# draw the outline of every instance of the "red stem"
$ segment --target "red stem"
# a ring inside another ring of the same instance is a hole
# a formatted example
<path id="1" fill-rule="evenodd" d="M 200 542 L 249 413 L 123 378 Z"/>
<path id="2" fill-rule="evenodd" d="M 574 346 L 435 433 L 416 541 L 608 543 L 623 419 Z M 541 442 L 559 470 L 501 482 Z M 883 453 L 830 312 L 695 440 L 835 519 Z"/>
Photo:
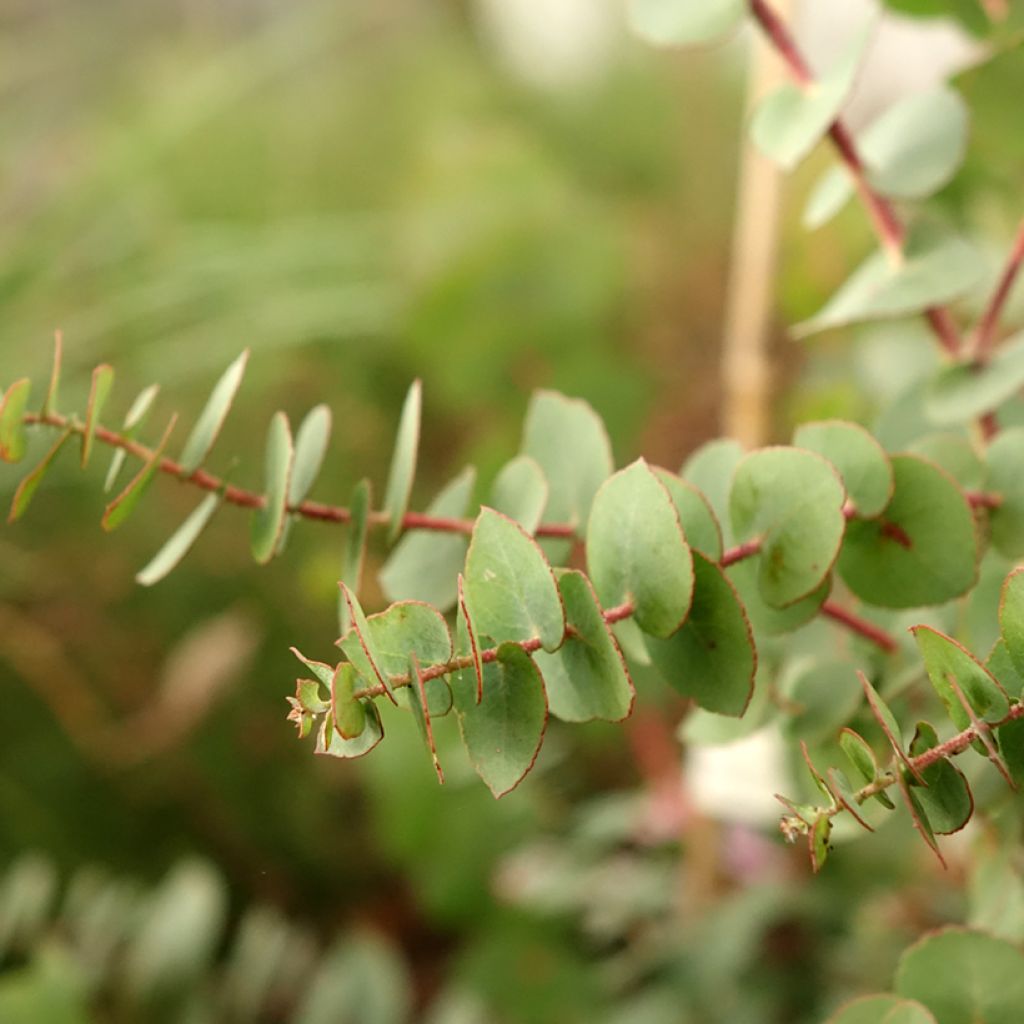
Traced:
<path id="1" fill-rule="evenodd" d="M 883 629 L 828 600 L 821 606 L 821 613 L 827 617 L 869 640 L 888 653 L 893 653 L 899 648 L 895 639 Z"/>
<path id="2" fill-rule="evenodd" d="M 837 119 L 829 129 L 828 134 L 855 184 L 856 189 L 867 211 L 873 227 L 884 249 L 896 265 L 903 262 L 906 231 L 891 202 L 876 191 L 869 182 L 864 164 L 852 135 L 841 120 Z M 806 89 L 814 84 L 814 77 L 787 26 L 766 0 L 750 0 L 751 12 L 773 47 L 785 63 L 797 84 Z M 959 352 L 961 345 L 958 331 L 948 311 L 943 306 L 925 310 L 925 315 L 940 345 L 953 355 Z"/>
<path id="3" fill-rule="evenodd" d="M 980 364 L 984 364 L 990 357 L 993 344 L 995 340 L 1000 318 L 1024 263 L 1024 220 L 1022 220 L 1013 246 L 1001 277 L 977 326 L 973 342 L 973 352 L 975 360 Z"/>

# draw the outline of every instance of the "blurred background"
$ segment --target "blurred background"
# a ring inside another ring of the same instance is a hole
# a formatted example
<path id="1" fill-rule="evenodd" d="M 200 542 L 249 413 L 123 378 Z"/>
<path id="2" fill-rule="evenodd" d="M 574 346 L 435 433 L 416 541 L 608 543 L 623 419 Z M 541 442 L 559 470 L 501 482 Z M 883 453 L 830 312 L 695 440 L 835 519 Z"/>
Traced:
<path id="1" fill-rule="evenodd" d="M 414 376 L 425 382 L 424 436 L 413 508 L 421 508 L 466 462 L 477 465 L 484 486 L 515 448 L 530 389 L 549 386 L 588 399 L 607 421 L 620 464 L 640 454 L 672 468 L 722 428 L 720 369 L 751 38 L 696 52 L 655 53 L 628 39 L 613 0 L 381 0 L 372 4 L 266 0 L 4 0 L 0 5 L 0 382 L 47 375 L 54 328 L 64 329 L 66 405 L 82 407 L 92 366 L 110 361 L 119 375 L 107 419 L 117 423 L 141 387 L 161 383 L 157 420 L 175 409 L 194 418 L 222 367 L 249 345 L 249 374 L 210 468 L 258 487 L 266 422 L 279 407 L 295 421 L 322 400 L 336 416 L 328 467 L 312 497 L 342 503 L 363 474 L 381 491 L 401 402 Z M 6 1024 L 293 1022 L 300 1024 L 573 1024 L 817 1022 L 848 994 L 887 986 L 896 954 L 927 924 L 964 918 L 963 879 L 956 871 L 938 888 L 906 831 L 835 861 L 811 886 L 803 851 L 783 847 L 763 820 L 707 822 L 680 783 L 679 700 L 641 678 L 639 712 L 623 726 L 550 727 L 539 769 L 513 794 L 496 803 L 462 760 L 450 720 L 439 723 L 449 783 L 441 789 L 410 723 L 389 720 L 387 744 L 363 761 L 322 763 L 284 720 L 296 668 L 288 646 L 329 659 L 344 531 L 300 523 L 283 558 L 262 570 L 250 562 L 246 516 L 226 510 L 175 575 L 149 591 L 132 579 L 192 507 L 194 497 L 164 481 L 116 537 L 99 530 L 104 457 L 82 475 L 69 461 L 53 471 L 26 521 L 0 532 L 0 1019 Z M 784 439 L 795 418 L 832 415 L 870 421 L 876 397 L 893 393 L 933 356 L 915 324 L 820 340 L 808 351 L 786 340 L 784 325 L 813 312 L 871 247 L 868 226 L 855 208 L 812 236 L 798 223 L 807 185 L 829 162 L 820 152 L 785 185 L 769 342 L 773 389 L 766 440 Z M 1021 213 L 1020 54 L 971 72 L 981 45 L 947 22 L 888 19 L 850 109 L 860 124 L 899 94 L 958 73 L 974 115 L 971 155 L 934 207 L 997 256 Z M 801 36 L 825 60 L 869 5 L 807 0 Z M 5 468 L 0 491 L 8 501 L 21 474 Z M 385 552 L 371 546 L 369 580 Z"/>

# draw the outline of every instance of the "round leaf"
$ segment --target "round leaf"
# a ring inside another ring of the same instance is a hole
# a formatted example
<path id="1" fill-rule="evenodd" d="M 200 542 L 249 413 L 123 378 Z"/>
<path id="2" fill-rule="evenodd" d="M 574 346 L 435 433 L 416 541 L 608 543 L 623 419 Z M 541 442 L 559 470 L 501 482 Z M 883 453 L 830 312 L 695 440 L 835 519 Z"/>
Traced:
<path id="1" fill-rule="evenodd" d="M 758 582 L 759 570 L 756 558 L 748 558 L 727 568 L 728 579 L 735 587 L 756 635 L 775 636 L 792 632 L 814 619 L 829 596 L 832 588 L 832 575 L 828 576 L 812 594 L 784 608 L 774 608 L 767 604 L 762 597 Z"/>
<path id="2" fill-rule="evenodd" d="M 607 480 L 594 499 L 587 534 L 587 561 L 590 575 L 602 604 L 607 608 L 630 602 L 634 603 L 636 623 L 648 634 L 665 637 L 675 632 L 687 617 L 693 593 L 693 559 L 682 530 L 677 511 L 667 490 L 644 460 L 640 459 Z"/>
<path id="3" fill-rule="evenodd" d="M 1024 1000 L 1024 954 L 1010 943 L 981 933 L 957 928 L 949 928 L 927 936 L 903 953 L 896 973 L 895 988 L 898 995 L 920 1000 L 942 1024 L 1018 1024 Z"/>
<path id="4" fill-rule="evenodd" d="M 760 538 L 762 543 L 758 559 L 758 585 L 765 602 L 775 607 L 786 607 L 813 593 L 828 576 L 841 544 L 845 525 L 842 509 L 846 498 L 843 486 L 832 466 L 817 454 L 795 448 L 775 447 L 752 452 L 737 467 L 730 496 L 730 513 L 736 538 L 741 541 Z"/>
<path id="5" fill-rule="evenodd" d="M 757 659 L 750 625 L 735 591 L 720 568 L 697 553 L 694 557 L 695 587 L 690 614 L 683 626 L 667 639 L 647 638 L 646 643 L 653 662 L 667 682 L 684 695 L 693 699 L 700 707 L 723 715 L 742 716 L 752 696 Z"/>
<path id="6" fill-rule="evenodd" d="M 942 835 L 948 835 L 960 831 L 972 817 L 974 809 L 974 800 L 963 774 L 947 759 L 942 759 L 921 770 L 925 785 L 914 790 L 916 798 L 935 833 Z M 914 757 L 938 746 L 939 740 L 934 728 L 926 723 L 919 723 L 916 734 L 910 746 L 910 753 Z"/>
<path id="7" fill-rule="evenodd" d="M 496 659 L 483 665 L 483 696 L 480 704 L 476 702 L 477 680 L 472 668 L 453 673 L 452 688 L 461 732 L 474 768 L 497 798 L 515 788 L 533 766 L 540 749 L 547 722 L 547 706 L 542 678 L 531 658 L 518 644 L 506 643 L 498 647 Z"/>
<path id="8" fill-rule="evenodd" d="M 937 424 L 951 424 L 964 423 L 995 409 L 1017 393 L 1024 385 L 1024 332 L 1000 346 L 990 360 L 982 366 L 970 359 L 961 360 L 941 368 L 931 383 L 926 400 L 926 413 Z"/>
<path id="9" fill-rule="evenodd" d="M 565 631 L 565 617 L 552 571 L 535 541 L 515 522 L 492 509 L 483 508 L 476 521 L 466 561 L 464 586 L 467 605 L 477 636 L 487 636 L 497 643 L 539 639 L 543 648 L 550 651 L 561 645 Z"/>
<path id="10" fill-rule="evenodd" d="M 564 644 L 555 652 L 536 651 L 534 660 L 543 677 L 551 713 L 564 721 L 581 722 L 599 719 L 615 722 L 625 719 L 632 710 L 635 693 L 624 661 L 587 578 L 579 571 L 566 571 L 559 576 L 558 584 L 565 610 L 568 629 Z"/>
<path id="11" fill-rule="evenodd" d="M 860 997 L 845 1005 L 828 1019 L 827 1024 L 937 1024 L 935 1017 L 921 1003 L 887 994 Z"/>
<path id="12" fill-rule="evenodd" d="M 719 561 L 722 556 L 723 546 L 721 528 L 708 500 L 693 484 L 662 468 L 656 468 L 655 472 L 668 491 L 676 508 L 687 541 L 691 548 L 703 554 L 712 561 Z"/>
<path id="13" fill-rule="evenodd" d="M 415 653 L 419 664 L 424 668 L 449 662 L 452 657 L 452 639 L 444 618 L 435 608 L 423 603 L 407 601 L 391 605 L 386 611 L 367 617 L 371 647 L 378 670 L 390 677 L 403 676 L 407 673 L 410 653 Z"/>
<path id="14" fill-rule="evenodd" d="M 548 499 L 549 487 L 543 472 L 535 459 L 525 455 L 519 455 L 505 464 L 495 480 L 491 492 L 491 506 L 520 524 L 527 533 L 534 534 L 541 521 Z"/>
<path id="15" fill-rule="evenodd" d="M 838 471 L 850 500 L 860 517 L 872 517 L 882 512 L 891 498 L 894 487 L 892 466 L 882 446 L 863 428 L 856 424 L 839 421 L 822 421 L 802 425 L 794 433 L 793 444 L 797 447 L 813 451 L 826 458 Z"/>
<path id="16" fill-rule="evenodd" d="M 961 487 L 982 489 L 987 471 L 986 466 L 967 437 L 953 432 L 929 434 L 916 440 L 905 448 L 908 453 L 918 455 L 942 468 L 954 478 Z"/>
<path id="17" fill-rule="evenodd" d="M 838 568 L 846 584 L 860 598 L 880 607 L 913 607 L 943 603 L 967 592 L 975 583 L 977 572 L 977 539 L 971 507 L 955 481 L 942 470 L 917 456 L 899 455 L 892 458 L 896 491 L 882 518 L 874 520 L 853 520 L 848 524 Z"/>
<path id="18" fill-rule="evenodd" d="M 321 723 L 314 751 L 317 754 L 346 759 L 360 758 L 372 750 L 383 740 L 384 733 L 378 709 L 372 700 L 362 700 L 365 717 L 365 724 L 360 734 L 352 739 L 346 739 L 338 731 L 330 714 L 325 715 Z"/>

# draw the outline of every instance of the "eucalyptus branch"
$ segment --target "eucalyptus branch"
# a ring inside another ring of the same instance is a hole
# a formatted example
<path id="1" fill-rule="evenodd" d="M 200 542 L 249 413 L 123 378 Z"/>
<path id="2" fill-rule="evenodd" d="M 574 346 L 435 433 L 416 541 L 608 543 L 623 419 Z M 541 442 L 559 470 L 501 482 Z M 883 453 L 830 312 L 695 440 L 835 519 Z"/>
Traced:
<path id="1" fill-rule="evenodd" d="M 906 229 L 891 202 L 875 190 L 868 179 L 865 165 L 852 134 L 840 118 L 829 127 L 828 134 L 849 173 L 881 244 L 895 265 L 903 264 Z M 753 17 L 788 68 L 795 82 L 805 91 L 816 86 L 814 76 L 787 26 L 766 0 L 749 0 Z M 925 311 L 925 316 L 940 345 L 953 356 L 957 355 L 961 347 L 959 332 L 946 307 L 936 306 Z"/>
<path id="2" fill-rule="evenodd" d="M 419 674 L 420 681 L 425 683 L 452 673 L 474 667 L 475 661 L 473 655 L 464 655 L 424 669 Z M 611 625 L 631 617 L 634 613 L 635 607 L 631 601 L 602 611 L 602 616 L 606 624 Z M 356 699 L 373 698 L 385 695 L 387 691 L 383 684 L 378 684 L 355 691 L 352 697 Z M 532 654 L 541 649 L 542 644 L 540 638 L 532 638 L 525 641 L 514 641 L 526 654 Z M 411 685 L 412 679 L 409 672 L 401 675 L 388 677 L 391 690 Z M 482 664 L 493 663 L 498 658 L 498 646 L 479 651 L 479 659 Z M 572 634 L 572 627 L 566 627 L 565 638 Z"/>

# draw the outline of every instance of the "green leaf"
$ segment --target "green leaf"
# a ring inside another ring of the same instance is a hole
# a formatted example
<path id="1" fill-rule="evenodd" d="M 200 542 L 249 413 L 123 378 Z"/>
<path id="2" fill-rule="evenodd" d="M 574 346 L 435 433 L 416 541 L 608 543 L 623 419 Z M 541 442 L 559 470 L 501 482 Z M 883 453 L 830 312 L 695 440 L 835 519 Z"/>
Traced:
<path id="1" fill-rule="evenodd" d="M 1000 553 L 1014 559 L 1024 557 L 1024 426 L 1001 432 L 989 445 L 986 453 L 987 473 L 984 489 L 1000 496 L 1001 502 L 997 508 L 988 510 L 988 515 L 991 541 Z"/>
<path id="2" fill-rule="evenodd" d="M 394 604 L 384 611 L 368 617 L 369 636 L 373 659 L 379 671 L 389 678 L 404 676 L 408 670 L 409 652 L 415 653 L 421 666 L 426 667 L 449 663 L 453 653 L 452 638 L 444 618 L 436 609 L 424 603 L 407 601 Z M 343 640 L 341 646 L 348 654 L 350 645 Z"/>
<path id="3" fill-rule="evenodd" d="M 331 410 L 324 404 L 320 404 L 310 410 L 300 425 L 295 438 L 295 454 L 288 495 L 288 506 L 297 507 L 306 499 L 316 480 L 322 467 L 330 437 L 332 424 Z"/>
<path id="4" fill-rule="evenodd" d="M 738 717 L 743 715 L 753 694 L 757 657 L 750 625 L 737 594 L 720 568 L 700 554 L 695 554 L 694 563 L 695 583 L 692 606 L 686 622 L 672 635 L 664 639 L 646 637 L 646 645 L 655 666 L 670 685 L 708 711 Z"/>
<path id="5" fill-rule="evenodd" d="M 825 330 L 867 320 L 899 317 L 920 312 L 929 307 L 950 301 L 973 289 L 979 282 L 984 263 L 975 249 L 960 239 L 922 231 L 911 234 L 906 246 L 904 258 L 897 266 L 883 250 L 868 258 L 841 287 L 818 314 L 793 328 L 793 334 L 799 338 Z"/>
<path id="6" fill-rule="evenodd" d="M 869 518 L 881 513 L 893 495 L 894 486 L 892 466 L 883 448 L 864 428 L 856 424 L 833 420 L 803 424 L 794 432 L 793 446 L 815 452 L 828 460 L 839 473 L 849 498 L 859 516 Z"/>
<path id="7" fill-rule="evenodd" d="M 558 585 L 566 613 L 567 635 L 563 646 L 553 653 L 538 651 L 533 658 L 544 680 L 550 712 L 567 722 L 584 722 L 596 719 L 618 722 L 628 717 L 632 710 L 635 694 L 628 670 L 587 578 L 578 571 L 570 570 L 559 574 Z"/>
<path id="8" fill-rule="evenodd" d="M 952 179 L 965 154 L 969 122 L 967 107 L 958 93 L 944 85 L 932 91 L 915 93 L 897 102 L 874 121 L 857 139 L 858 151 L 866 167 L 869 181 L 878 193 L 900 199 L 919 199 L 931 195 Z M 805 226 L 812 228 L 819 227 L 832 217 L 855 193 L 854 181 L 845 167 L 837 166 L 826 173 L 813 192 L 804 215 Z"/>
<path id="9" fill-rule="evenodd" d="M 451 609 L 456 601 L 456 577 L 463 565 L 468 547 L 468 536 L 455 532 L 443 532 L 411 529 L 406 532 L 392 550 L 379 575 L 380 586 L 389 600 L 415 599 L 431 603 L 443 611 Z M 471 499 L 476 476 L 475 468 L 467 467 L 444 488 L 429 506 L 426 514 L 438 518 L 460 518 L 465 515 Z"/>
<path id="10" fill-rule="evenodd" d="M 1005 763 L 1006 768 L 1014 784 L 1020 789 L 1024 789 L 1024 719 L 1019 718 L 1004 724 L 996 730 L 996 738 Z"/>
<path id="11" fill-rule="evenodd" d="M 505 643 L 498 647 L 496 659 L 483 665 L 483 701 L 476 703 L 477 682 L 474 671 L 467 669 L 453 674 L 453 693 L 461 732 L 474 768 L 497 798 L 515 788 L 533 766 L 542 743 L 548 716 L 543 680 L 535 664 L 519 644 Z"/>
<path id="12" fill-rule="evenodd" d="M 832 818 L 825 814 L 819 814 L 815 819 L 808 834 L 808 843 L 813 871 L 817 873 L 821 870 L 825 863 L 830 849 L 829 840 L 832 828 Z"/>
<path id="13" fill-rule="evenodd" d="M 999 347 L 989 361 L 982 365 L 970 358 L 964 358 L 941 368 L 932 381 L 926 399 L 926 413 L 937 424 L 953 424 L 964 423 L 994 410 L 1017 393 L 1024 384 L 1024 332 Z"/>
<path id="14" fill-rule="evenodd" d="M 93 370 L 84 429 L 82 433 L 81 450 L 81 465 L 84 469 L 88 464 L 94 440 L 95 430 L 110 394 L 115 377 L 115 372 L 111 366 L 103 364 Z"/>
<path id="15" fill-rule="evenodd" d="M 971 719 L 951 686 L 949 676 L 954 679 L 976 715 L 983 720 L 994 722 L 1004 718 L 1009 709 L 1009 701 L 1005 692 L 995 678 L 959 643 L 929 626 L 919 625 L 912 628 L 931 683 L 957 728 L 963 730 L 971 726 Z"/>
<path id="16" fill-rule="evenodd" d="M 422 384 L 417 379 L 410 387 L 402 410 L 384 498 L 384 510 L 388 515 L 388 539 L 391 544 L 397 539 L 403 528 L 403 518 L 407 510 L 416 470 L 419 443 L 422 406 Z"/>
<path id="17" fill-rule="evenodd" d="M 37 466 L 20 482 L 13 498 L 8 518 L 8 523 L 13 523 L 24 514 L 50 466 L 73 432 L 71 427 L 67 427 L 60 435 Z"/>
<path id="18" fill-rule="evenodd" d="M 125 418 L 121 433 L 127 440 L 134 440 L 145 420 L 159 392 L 159 385 L 151 385 L 140 392 L 131 405 Z M 125 460 L 126 452 L 122 449 L 117 449 L 113 454 L 104 485 L 104 491 L 109 492 L 113 488 Z"/>
<path id="19" fill-rule="evenodd" d="M 372 497 L 372 485 L 368 479 L 362 479 L 354 489 L 349 503 L 350 517 L 346 545 L 342 566 L 341 579 L 353 593 L 357 594 L 361 591 L 368 529 L 368 520 Z M 339 590 L 339 633 L 343 635 L 350 628 L 347 605 L 342 594 Z"/>
<path id="20" fill-rule="evenodd" d="M 897 720 L 888 706 L 868 680 L 864 673 L 858 670 L 858 675 L 872 714 L 881 728 L 893 751 L 909 772 L 921 781 L 920 775 L 911 763 L 902 741 L 902 731 Z"/>
<path id="21" fill-rule="evenodd" d="M 7 462 L 17 462 L 23 458 L 26 450 L 26 435 L 23 419 L 31 390 L 31 381 L 27 378 L 23 378 L 10 385 L 0 402 L 0 459 Z"/>
<path id="22" fill-rule="evenodd" d="M 1000 684 L 1011 696 L 1015 695 L 1019 698 L 1024 695 L 1024 679 L 1010 655 L 1005 640 L 1001 637 L 996 642 L 985 663 L 986 669 L 998 680 Z"/>
<path id="23" fill-rule="evenodd" d="M 1018 676 L 1024 676 L 1024 568 L 1017 568 L 1007 576 L 1002 589 L 998 614 L 1001 637 L 1007 653 Z"/>
<path id="24" fill-rule="evenodd" d="M 59 399 L 59 391 L 63 352 L 63 333 L 57 329 L 54 334 L 54 352 L 50 380 L 42 408 L 41 413 L 44 417 L 58 413 Z"/>
<path id="25" fill-rule="evenodd" d="M 374 634 L 357 598 L 342 580 L 338 582 L 348 609 L 348 616 L 352 626 L 348 633 L 336 642 L 361 675 L 373 680 L 383 688 L 392 703 L 397 703 L 388 673 L 382 669 L 380 656 L 375 647 Z"/>
<path id="26" fill-rule="evenodd" d="M 849 728 L 843 728 L 839 735 L 839 746 L 846 755 L 863 785 L 873 784 L 881 774 L 873 749 L 863 737 Z M 875 793 L 873 798 L 891 810 L 895 806 L 885 792 Z"/>
<path id="27" fill-rule="evenodd" d="M 184 475 L 190 475 L 203 464 L 213 447 L 222 428 L 241 383 L 249 356 L 249 350 L 245 349 L 224 372 L 214 388 L 185 443 L 180 459 Z"/>
<path id="28" fill-rule="evenodd" d="M 1010 943 L 981 933 L 958 928 L 947 928 L 927 936 L 911 947 L 902 956 L 896 973 L 895 986 L 897 994 L 918 1000 L 927 1006 L 941 1024 L 1018 1024 L 1024 999 L 1024 954 Z"/>
<path id="29" fill-rule="evenodd" d="M 733 439 L 716 439 L 702 445 L 686 459 L 680 471 L 680 476 L 695 486 L 708 500 L 722 531 L 723 545 L 728 546 L 733 542 L 729 513 L 729 495 L 732 477 L 736 467 L 745 454 L 743 446 Z"/>
<path id="30" fill-rule="evenodd" d="M 880 607 L 914 607 L 944 603 L 969 591 L 977 579 L 978 542 L 971 508 L 957 483 L 943 470 L 914 455 L 892 456 L 895 484 L 894 496 L 881 519 L 850 521 L 838 563 L 839 572 L 850 589 L 863 600 Z"/>
<path id="31" fill-rule="evenodd" d="M 534 534 L 541 521 L 548 499 L 549 487 L 543 472 L 535 459 L 526 455 L 519 455 L 506 463 L 492 485 L 490 506 L 519 523 L 528 534 Z"/>
<path id="32" fill-rule="evenodd" d="M 607 608 L 630 602 L 634 605 L 636 623 L 648 634 L 668 637 L 685 621 L 693 595 L 693 558 L 683 533 L 675 506 L 666 488 L 642 458 L 615 474 L 602 485 L 594 500 L 587 531 L 587 562 L 590 576 L 602 604 Z"/>
<path id="33" fill-rule="evenodd" d="M 379 712 L 372 700 L 362 700 L 366 720 L 364 728 L 358 737 L 347 740 L 337 731 L 331 715 L 325 715 L 321 722 L 314 751 L 318 754 L 347 759 L 362 757 L 376 747 L 383 738 L 384 734 Z"/>
<path id="34" fill-rule="evenodd" d="M 936 840 L 934 832 L 918 796 L 920 789 L 913 789 L 909 783 L 907 773 L 901 770 L 898 774 L 898 786 L 900 793 L 911 816 L 913 826 L 926 844 L 932 851 L 945 869 L 947 865 Z"/>
<path id="35" fill-rule="evenodd" d="M 469 615 L 464 594 L 464 578 L 460 573 L 457 580 L 457 648 L 459 655 L 470 659 L 476 684 L 476 699 L 478 704 L 482 698 L 483 692 L 483 667 L 482 654 L 476 638 L 475 629 Z"/>
<path id="36" fill-rule="evenodd" d="M 655 467 L 655 473 L 668 491 L 678 514 L 688 545 L 714 562 L 721 560 L 723 548 L 721 527 L 707 498 L 692 484 L 667 470 Z"/>
<path id="37" fill-rule="evenodd" d="M 439 760 L 433 732 L 432 718 L 428 693 L 428 682 L 424 680 L 416 652 L 410 653 L 408 670 L 411 684 L 402 691 L 406 704 L 412 713 L 418 730 L 430 754 L 439 783 L 444 784 L 445 778 Z"/>
<path id="38" fill-rule="evenodd" d="M 855 35 L 833 69 L 807 87 L 789 81 L 767 96 L 755 111 L 750 130 L 752 139 L 766 155 L 786 169 L 791 170 L 808 155 L 834 122 L 853 85 L 871 30 L 870 24 Z"/>
<path id="39" fill-rule="evenodd" d="M 784 735 L 811 743 L 822 742 L 833 739 L 838 731 L 859 709 L 863 694 L 854 669 L 849 662 L 834 660 L 809 660 L 783 679 L 780 689 L 784 705 L 788 713 L 781 721 Z"/>
<path id="40" fill-rule="evenodd" d="M 729 502 L 732 524 L 737 540 L 744 541 L 761 538 L 761 549 L 758 558 L 758 582 L 761 595 L 770 606 L 784 607 L 812 594 L 828 576 L 842 543 L 845 521 L 842 511 L 846 496 L 842 483 L 830 463 L 816 454 L 796 448 L 776 447 L 758 450 L 746 456 L 736 468 Z"/>
<path id="41" fill-rule="evenodd" d="M 960 831 L 972 817 L 974 809 L 974 800 L 965 778 L 949 759 L 944 758 L 920 770 L 925 784 L 914 792 L 934 832 L 941 835 L 948 835 Z M 915 757 L 937 747 L 939 739 L 933 727 L 924 722 L 920 722 L 910 746 L 910 754 Z"/>
<path id="42" fill-rule="evenodd" d="M 356 740 L 363 732 L 366 726 L 367 718 L 363 703 L 353 696 L 359 678 L 353 665 L 347 662 L 341 662 L 335 667 L 330 684 L 331 700 L 331 715 L 336 731 L 345 740 Z"/>
<path id="43" fill-rule="evenodd" d="M 144 586 L 151 586 L 166 577 L 180 562 L 190 550 L 221 504 L 223 491 L 207 494 L 199 504 L 145 567 L 136 574 L 136 582 Z"/>
<path id="44" fill-rule="evenodd" d="M 251 521 L 251 549 L 257 563 L 266 564 L 271 560 L 277 550 L 287 514 L 287 500 L 294 454 L 291 432 L 286 414 L 279 412 L 272 418 L 267 437 L 264 475 L 265 479 L 264 506 L 254 511 Z"/>
<path id="45" fill-rule="evenodd" d="M 589 404 L 579 399 L 571 399 L 557 392 L 540 390 L 533 393 L 526 415 L 520 451 L 537 461 L 550 487 L 546 513 L 548 521 L 574 524 L 582 532 L 585 528 L 593 499 L 599 487 L 612 474 L 614 466 L 610 442 L 602 420 Z"/>
<path id="46" fill-rule="evenodd" d="M 159 470 L 165 450 L 177 421 L 177 415 L 173 414 L 159 443 L 138 471 L 136 475 L 115 499 L 107 505 L 101 521 L 102 528 L 109 532 L 120 526 L 132 513 L 137 506 Z"/>
<path id="47" fill-rule="evenodd" d="M 545 650 L 552 651 L 561 645 L 565 631 L 565 617 L 552 571 L 535 541 L 515 522 L 492 509 L 482 508 L 475 524 L 466 561 L 464 586 L 467 606 L 478 636 L 490 637 L 497 643 L 538 639 Z"/>
<path id="48" fill-rule="evenodd" d="M 772 607 L 764 601 L 759 585 L 759 567 L 756 559 L 748 558 L 728 567 L 727 576 L 737 592 L 756 635 L 775 636 L 792 632 L 814 619 L 829 596 L 832 588 L 832 578 L 831 573 L 811 595 L 781 609 Z"/>
<path id="49" fill-rule="evenodd" d="M 746 6 L 743 0 L 628 0 L 627 16 L 630 29 L 642 39 L 655 46 L 689 45 L 711 41 L 736 27 L 742 19 Z"/>
<path id="50" fill-rule="evenodd" d="M 935 1017 L 919 1002 L 887 994 L 860 997 L 846 1004 L 828 1019 L 827 1024 L 937 1024 Z"/>

